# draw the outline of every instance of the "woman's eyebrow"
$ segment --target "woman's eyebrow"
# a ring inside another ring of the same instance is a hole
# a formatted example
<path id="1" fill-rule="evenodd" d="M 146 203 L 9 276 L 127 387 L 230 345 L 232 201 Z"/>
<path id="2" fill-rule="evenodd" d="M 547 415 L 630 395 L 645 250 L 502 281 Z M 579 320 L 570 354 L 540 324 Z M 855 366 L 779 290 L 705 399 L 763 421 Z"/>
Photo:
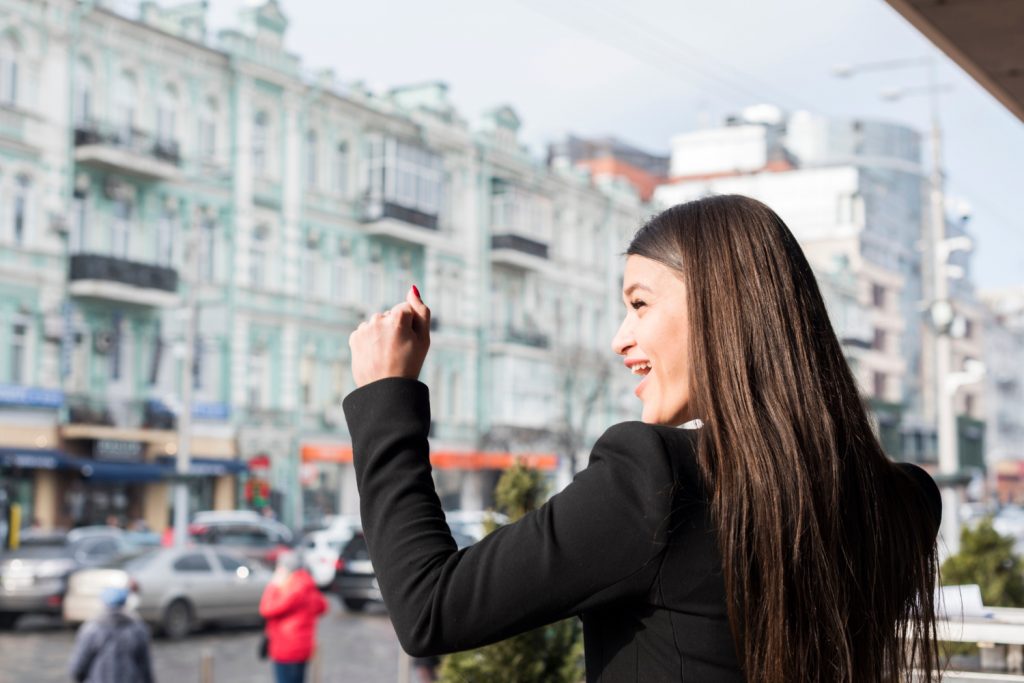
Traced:
<path id="1" fill-rule="evenodd" d="M 628 287 L 623 290 L 623 295 L 627 297 L 634 291 L 638 289 L 641 289 L 651 293 L 654 293 L 649 287 L 641 283 L 633 283 Z"/>

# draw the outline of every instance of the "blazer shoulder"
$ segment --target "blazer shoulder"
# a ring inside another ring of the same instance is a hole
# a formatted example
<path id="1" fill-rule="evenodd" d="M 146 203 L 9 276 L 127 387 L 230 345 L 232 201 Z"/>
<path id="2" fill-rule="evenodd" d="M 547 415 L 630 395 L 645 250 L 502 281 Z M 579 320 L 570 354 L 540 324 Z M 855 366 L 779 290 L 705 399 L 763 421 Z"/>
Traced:
<path id="1" fill-rule="evenodd" d="M 617 424 L 607 429 L 595 445 L 591 462 L 596 458 L 619 461 L 625 466 L 634 469 L 641 469 L 661 477 L 670 471 L 672 480 L 681 477 L 691 478 L 696 476 L 696 435 L 692 431 L 649 424 L 638 421 L 629 421 Z"/>

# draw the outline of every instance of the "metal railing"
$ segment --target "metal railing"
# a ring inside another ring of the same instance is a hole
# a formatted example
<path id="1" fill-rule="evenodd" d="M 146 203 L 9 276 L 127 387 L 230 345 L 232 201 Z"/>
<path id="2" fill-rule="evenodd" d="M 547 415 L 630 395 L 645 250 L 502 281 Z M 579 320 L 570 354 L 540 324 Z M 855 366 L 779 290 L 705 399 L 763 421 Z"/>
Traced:
<path id="1" fill-rule="evenodd" d="M 95 122 L 80 122 L 75 125 L 74 138 L 75 146 L 102 145 L 113 147 L 136 154 L 151 157 L 163 162 L 177 166 L 181 163 L 180 147 L 177 141 L 160 139 L 140 130 L 126 126 L 121 127 Z"/>

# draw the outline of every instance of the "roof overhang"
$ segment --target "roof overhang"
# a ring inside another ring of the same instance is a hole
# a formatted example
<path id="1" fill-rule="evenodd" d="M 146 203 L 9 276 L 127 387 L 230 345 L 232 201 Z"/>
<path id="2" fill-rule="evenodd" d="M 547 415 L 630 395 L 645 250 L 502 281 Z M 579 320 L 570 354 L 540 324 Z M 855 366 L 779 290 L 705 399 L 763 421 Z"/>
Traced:
<path id="1" fill-rule="evenodd" d="M 927 38 L 943 51 L 1020 120 L 1024 123 L 1024 2 L 1018 0 L 887 0 L 888 4 L 896 10 Z"/>

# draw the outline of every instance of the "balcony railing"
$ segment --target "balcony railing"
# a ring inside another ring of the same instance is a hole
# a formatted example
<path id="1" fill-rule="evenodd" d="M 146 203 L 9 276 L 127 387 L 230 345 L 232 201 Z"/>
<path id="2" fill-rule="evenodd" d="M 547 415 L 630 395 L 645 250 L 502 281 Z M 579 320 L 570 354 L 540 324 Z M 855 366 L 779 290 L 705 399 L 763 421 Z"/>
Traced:
<path id="1" fill-rule="evenodd" d="M 177 301 L 178 273 L 172 268 L 136 262 L 111 256 L 90 254 L 73 254 L 69 262 L 70 294 L 77 296 L 106 299 L 152 306 L 170 305 Z"/>
<path id="2" fill-rule="evenodd" d="M 143 178 L 165 180 L 173 180 L 180 176 L 179 168 L 181 161 L 180 150 L 177 141 L 159 139 L 137 129 L 126 127 L 118 127 L 90 122 L 76 124 L 74 135 L 76 161 L 130 173 Z"/>
<path id="3" fill-rule="evenodd" d="M 523 253 L 532 256 L 544 259 L 548 259 L 548 246 L 541 242 L 515 234 L 500 234 L 492 236 L 491 245 L 493 250 L 509 249 Z"/>
<path id="4" fill-rule="evenodd" d="M 157 289 L 169 292 L 176 292 L 178 287 L 178 274 L 174 268 L 137 262 L 106 255 L 84 254 L 74 254 L 70 260 L 70 281 L 85 280 L 108 280 L 147 289 Z"/>
<path id="5" fill-rule="evenodd" d="M 505 329 L 503 334 L 499 336 L 498 340 L 502 342 L 543 349 L 550 348 L 550 340 L 549 336 L 543 333 L 535 331 L 522 330 L 510 327 Z"/>
<path id="6" fill-rule="evenodd" d="M 437 214 L 429 214 L 416 209 L 404 206 L 390 201 L 367 199 L 362 202 L 361 213 L 361 220 L 365 223 L 372 223 L 386 219 L 393 219 L 417 227 L 435 231 L 439 229 L 438 218 Z"/>

